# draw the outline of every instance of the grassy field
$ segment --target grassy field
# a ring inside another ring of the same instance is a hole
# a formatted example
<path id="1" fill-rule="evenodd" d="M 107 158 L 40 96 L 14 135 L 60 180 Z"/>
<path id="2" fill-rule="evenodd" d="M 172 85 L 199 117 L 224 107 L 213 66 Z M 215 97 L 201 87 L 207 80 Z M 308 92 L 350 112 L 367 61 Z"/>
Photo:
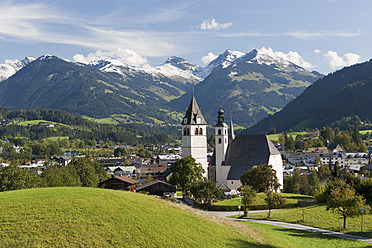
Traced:
<path id="1" fill-rule="evenodd" d="M 66 139 L 69 139 L 69 136 L 60 136 L 56 137 L 51 137 L 44 139 L 47 140 L 54 141 Z"/>
<path id="2" fill-rule="evenodd" d="M 34 125 L 38 125 L 40 123 L 51 123 L 55 125 L 57 124 L 61 125 L 65 125 L 63 124 L 51 121 L 41 120 L 31 120 L 27 121 L 21 121 L 15 124 L 17 124 L 21 126 L 28 126 L 30 124 Z"/>
<path id="3" fill-rule="evenodd" d="M 278 141 L 279 139 L 280 134 L 271 134 L 267 136 L 270 137 L 268 138 L 272 141 Z M 292 135 L 292 136 L 294 140 L 296 136 L 300 134 L 301 135 L 305 135 L 308 133 L 306 132 L 295 132 L 291 133 L 287 133 L 288 136 Z"/>
<path id="4" fill-rule="evenodd" d="M 190 212 L 195 210 L 183 210 L 178 205 L 146 195 L 110 190 L 90 188 L 48 188 L 0 192 L 0 247 L 260 247 L 256 230 L 242 224 L 223 220 L 218 224 L 210 220 Z M 201 211 L 196 211 L 201 215 L 210 215 Z"/>
<path id="5" fill-rule="evenodd" d="M 260 234 L 266 238 L 269 242 L 266 247 L 293 248 L 299 247 L 330 248 L 359 247 L 370 247 L 370 244 L 365 243 L 358 241 L 351 240 L 338 238 L 319 234 L 315 233 L 302 231 L 280 227 L 262 224 L 248 222 L 246 225 L 258 229 L 262 232 Z"/>
<path id="6" fill-rule="evenodd" d="M 286 222 L 301 224 L 317 227 L 325 229 L 359 235 L 361 236 L 372 237 L 372 215 L 370 214 L 363 217 L 364 220 L 363 233 L 360 233 L 361 229 L 361 217 L 347 219 L 348 225 L 348 230 L 342 230 L 343 224 L 343 219 L 339 218 L 341 216 L 330 211 L 326 211 L 326 206 L 321 206 L 317 205 L 315 206 L 310 206 L 305 208 L 283 209 L 273 211 L 271 220 L 276 220 Z M 247 217 L 255 219 L 267 219 L 267 213 L 252 213 Z M 304 220 L 303 222 L 303 210 L 304 209 Z"/>
<path id="7" fill-rule="evenodd" d="M 0 247 L 268 247 L 365 247 L 363 243 L 320 235 L 259 224 L 238 222 L 216 217 L 205 212 L 162 200 L 146 195 L 126 192 L 92 188 L 45 188 L 3 192 L 0 193 Z"/>
<path id="8" fill-rule="evenodd" d="M 291 204 L 297 204 L 299 199 L 304 200 L 311 200 L 314 198 L 313 197 L 295 194 L 285 193 L 280 193 L 280 195 L 286 199 L 286 203 Z M 215 205 L 230 206 L 238 206 L 239 204 L 239 198 L 233 198 L 233 199 L 217 202 L 216 201 Z M 265 199 L 266 196 L 265 193 L 259 193 L 257 199 L 256 203 L 253 205 L 264 205 L 266 204 L 264 199 Z"/>

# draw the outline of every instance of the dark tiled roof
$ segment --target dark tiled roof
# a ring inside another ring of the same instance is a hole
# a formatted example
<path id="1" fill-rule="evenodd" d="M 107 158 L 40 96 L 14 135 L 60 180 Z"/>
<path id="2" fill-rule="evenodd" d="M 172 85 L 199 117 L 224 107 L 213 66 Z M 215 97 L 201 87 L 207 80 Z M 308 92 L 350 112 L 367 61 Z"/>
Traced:
<path id="1" fill-rule="evenodd" d="M 244 171 L 250 170 L 253 166 L 257 166 L 263 164 L 268 164 L 270 155 L 279 155 L 280 153 L 275 147 L 274 145 L 265 134 L 240 134 L 230 143 L 227 149 L 225 164 L 226 165 L 231 167 L 229 171 L 227 179 L 230 180 L 239 180 Z"/>
<path id="2" fill-rule="evenodd" d="M 194 96 L 194 93 L 193 95 L 190 104 L 182 121 L 181 124 L 192 124 L 206 125 L 207 124 L 203 116 Z M 199 123 L 197 123 L 197 118 L 201 118 L 201 122 Z M 184 120 L 186 118 L 187 118 L 187 122 L 185 123 Z"/>
<path id="3" fill-rule="evenodd" d="M 367 166 L 363 167 L 361 167 L 361 169 L 370 170 L 372 170 L 372 164 L 368 164 Z"/>
<path id="4" fill-rule="evenodd" d="M 169 184 L 158 180 L 155 180 L 145 184 L 138 187 L 136 187 L 136 191 L 140 191 L 144 189 L 152 186 L 156 184 L 162 184 L 175 191 L 176 191 L 176 188 L 173 186 Z"/>
<path id="5" fill-rule="evenodd" d="M 118 176 L 113 177 L 115 178 L 125 182 L 132 184 L 134 184 L 138 183 L 138 181 L 125 176 L 120 176 L 120 177 Z"/>

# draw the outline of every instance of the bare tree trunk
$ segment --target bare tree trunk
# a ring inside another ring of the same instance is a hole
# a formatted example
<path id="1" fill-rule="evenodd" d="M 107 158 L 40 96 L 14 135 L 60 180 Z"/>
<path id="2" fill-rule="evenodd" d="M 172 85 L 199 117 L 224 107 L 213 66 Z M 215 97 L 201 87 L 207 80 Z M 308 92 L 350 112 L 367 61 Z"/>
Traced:
<path id="1" fill-rule="evenodd" d="M 346 216 L 344 216 L 344 220 L 343 227 L 345 229 L 347 229 L 347 223 Z"/>
<path id="2" fill-rule="evenodd" d="M 271 212 L 271 208 L 269 208 L 269 211 L 268 218 L 271 218 L 272 217 Z"/>

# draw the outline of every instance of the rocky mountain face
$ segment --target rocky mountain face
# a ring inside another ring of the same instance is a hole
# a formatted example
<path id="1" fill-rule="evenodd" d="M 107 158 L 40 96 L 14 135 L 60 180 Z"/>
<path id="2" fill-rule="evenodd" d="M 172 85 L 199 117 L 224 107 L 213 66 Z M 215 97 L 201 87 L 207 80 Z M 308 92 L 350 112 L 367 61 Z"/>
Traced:
<path id="1" fill-rule="evenodd" d="M 21 61 L 15 60 L 7 60 L 3 63 L 0 64 L 0 81 L 2 81 L 8 78 L 14 74 L 26 65 L 35 60 L 35 58 L 33 57 L 27 57 Z"/>

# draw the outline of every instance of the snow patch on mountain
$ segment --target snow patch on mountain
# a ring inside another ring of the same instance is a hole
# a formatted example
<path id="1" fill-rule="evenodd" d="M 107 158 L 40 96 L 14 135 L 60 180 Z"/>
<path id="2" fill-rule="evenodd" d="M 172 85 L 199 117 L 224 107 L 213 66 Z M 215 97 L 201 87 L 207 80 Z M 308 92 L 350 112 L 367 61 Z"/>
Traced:
<path id="1" fill-rule="evenodd" d="M 21 69 L 26 65 L 30 63 L 35 60 L 35 58 L 30 56 L 28 57 L 27 57 L 21 61 L 17 60 L 18 59 L 12 60 L 5 60 L 5 62 L 0 64 L 0 81 L 2 81 L 8 78 L 14 74 L 19 70 Z"/>

